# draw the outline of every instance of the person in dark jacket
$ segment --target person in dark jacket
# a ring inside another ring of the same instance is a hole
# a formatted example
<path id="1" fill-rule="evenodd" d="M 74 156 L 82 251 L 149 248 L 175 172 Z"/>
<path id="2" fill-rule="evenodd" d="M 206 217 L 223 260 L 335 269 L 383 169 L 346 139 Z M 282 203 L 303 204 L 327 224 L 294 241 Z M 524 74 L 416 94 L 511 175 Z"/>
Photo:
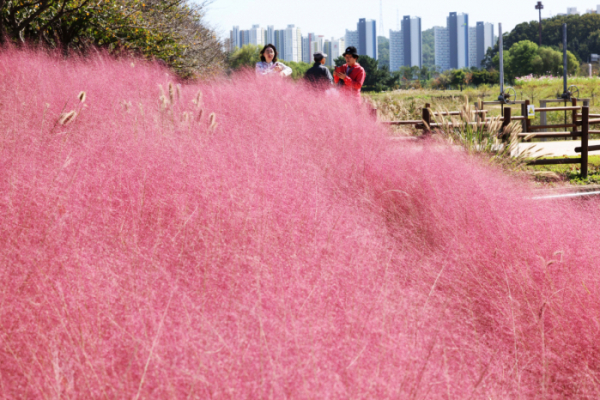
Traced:
<path id="1" fill-rule="evenodd" d="M 328 68 L 324 65 L 326 61 L 327 54 L 320 52 L 313 54 L 315 63 L 305 74 L 304 78 L 308 81 L 312 83 L 316 86 L 321 86 L 325 87 L 330 86 L 333 82 L 333 78 Z"/>

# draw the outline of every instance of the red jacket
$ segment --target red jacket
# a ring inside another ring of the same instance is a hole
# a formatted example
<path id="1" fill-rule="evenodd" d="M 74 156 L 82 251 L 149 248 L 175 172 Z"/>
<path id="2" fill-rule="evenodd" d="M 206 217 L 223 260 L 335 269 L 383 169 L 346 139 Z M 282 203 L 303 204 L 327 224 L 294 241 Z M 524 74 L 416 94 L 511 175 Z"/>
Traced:
<path id="1" fill-rule="evenodd" d="M 350 70 L 347 74 L 348 67 L 347 63 L 340 67 L 336 67 L 334 71 L 347 75 L 344 81 L 344 88 L 352 95 L 360 98 L 360 92 L 366 76 L 365 70 L 360 66 L 357 62 Z M 340 78 L 334 75 L 334 81 L 336 84 L 339 82 Z"/>

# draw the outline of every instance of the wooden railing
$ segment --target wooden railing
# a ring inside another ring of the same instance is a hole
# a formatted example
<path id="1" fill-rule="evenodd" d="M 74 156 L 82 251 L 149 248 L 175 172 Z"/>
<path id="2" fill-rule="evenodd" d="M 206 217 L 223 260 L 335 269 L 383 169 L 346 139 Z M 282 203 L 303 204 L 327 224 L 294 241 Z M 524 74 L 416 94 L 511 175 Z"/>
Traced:
<path id="1" fill-rule="evenodd" d="M 521 116 L 512 116 L 512 107 L 503 107 L 503 116 L 498 118 L 502 123 L 500 130 L 502 141 L 507 142 L 509 138 L 505 128 L 513 121 L 523 121 L 523 132 L 518 135 L 522 138 L 526 138 L 529 142 L 533 138 L 551 138 L 570 137 L 574 139 L 581 138 L 581 146 L 575 148 L 575 152 L 581 153 L 581 158 L 539 159 L 527 164 L 529 165 L 581 164 L 581 176 L 586 178 L 588 174 L 588 152 L 593 151 L 600 151 L 600 146 L 589 146 L 589 134 L 600 132 L 589 129 L 591 125 L 600 125 L 600 118 L 590 120 L 589 106 L 586 105 L 582 107 L 577 105 L 577 99 L 571 99 L 571 106 L 559 107 L 543 107 L 536 109 L 536 112 L 544 113 L 553 112 L 570 112 L 571 116 L 569 123 L 548 125 L 544 124 L 536 125 L 531 125 L 531 121 L 527 116 L 527 107 L 530 101 L 515 102 L 521 105 Z M 435 116 L 461 116 L 461 111 L 437 112 L 432 112 L 428 102 L 422 109 L 422 120 L 416 120 L 381 122 L 388 125 L 411 125 L 418 129 L 425 130 L 427 134 L 432 130 L 445 126 L 454 127 L 453 122 L 438 123 L 432 122 Z M 475 113 L 480 118 L 480 122 L 472 122 L 467 124 L 480 126 L 487 125 L 493 120 L 489 117 L 485 117 L 488 111 L 476 108 Z M 547 131 L 547 129 L 572 129 L 558 132 Z M 500 102 L 480 102 L 480 104 L 500 104 Z M 459 122 L 456 126 L 465 126 L 466 122 Z M 600 114 L 594 114 L 593 117 L 600 117 Z"/>

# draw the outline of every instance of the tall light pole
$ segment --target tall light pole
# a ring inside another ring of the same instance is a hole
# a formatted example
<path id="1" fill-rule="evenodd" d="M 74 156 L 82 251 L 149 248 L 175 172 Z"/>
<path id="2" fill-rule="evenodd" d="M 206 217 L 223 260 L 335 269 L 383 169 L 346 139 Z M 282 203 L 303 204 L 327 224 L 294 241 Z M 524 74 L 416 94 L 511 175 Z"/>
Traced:
<path id="1" fill-rule="evenodd" d="M 541 48 L 542 44 L 542 24 L 541 11 L 544 7 L 541 1 L 538 1 L 536 7 L 535 5 L 535 9 L 539 10 L 539 45 Z"/>

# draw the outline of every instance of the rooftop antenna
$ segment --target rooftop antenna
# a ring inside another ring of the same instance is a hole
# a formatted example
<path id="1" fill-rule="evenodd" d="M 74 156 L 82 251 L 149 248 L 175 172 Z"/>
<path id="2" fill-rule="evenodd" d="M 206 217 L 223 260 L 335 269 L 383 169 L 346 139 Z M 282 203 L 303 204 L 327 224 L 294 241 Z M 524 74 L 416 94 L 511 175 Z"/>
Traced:
<path id="1" fill-rule="evenodd" d="M 510 100 L 512 98 L 516 100 L 516 92 L 514 88 L 510 87 L 505 90 L 504 85 L 504 76 L 503 53 L 503 41 L 502 24 L 500 23 L 498 24 L 499 36 L 499 57 L 500 79 L 500 95 L 498 96 L 498 100 L 502 105 L 509 104 L 514 104 L 514 100 Z M 502 109 L 503 112 L 503 106 Z"/>
<path id="2" fill-rule="evenodd" d="M 381 33 L 382 36 L 384 31 L 383 16 L 383 0 L 380 0 L 380 10 L 379 25 L 379 29 Z"/>

